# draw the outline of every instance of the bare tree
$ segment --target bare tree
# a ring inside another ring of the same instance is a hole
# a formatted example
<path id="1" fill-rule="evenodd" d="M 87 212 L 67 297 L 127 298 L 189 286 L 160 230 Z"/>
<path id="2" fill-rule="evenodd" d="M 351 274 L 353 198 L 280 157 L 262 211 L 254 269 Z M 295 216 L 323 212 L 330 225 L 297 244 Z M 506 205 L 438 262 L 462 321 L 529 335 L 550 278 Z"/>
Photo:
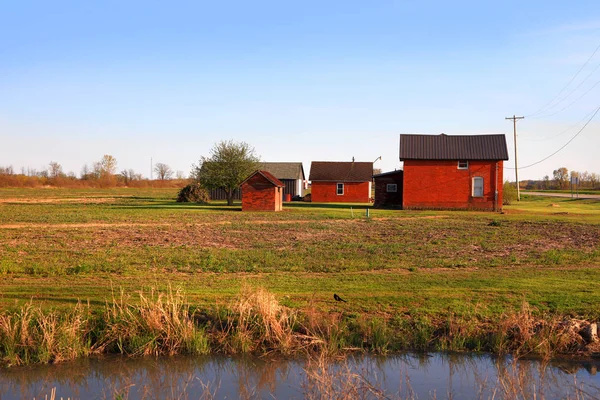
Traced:
<path id="1" fill-rule="evenodd" d="M 12 166 L 8 166 L 4 167 L 0 166 L 0 175 L 13 175 L 14 173 L 13 168 Z"/>
<path id="2" fill-rule="evenodd" d="M 120 172 L 120 174 L 125 184 L 128 185 L 131 181 L 141 180 L 141 174 L 137 174 L 133 169 L 125 169 Z"/>
<path id="3" fill-rule="evenodd" d="M 101 175 L 114 175 L 116 171 L 117 163 L 117 159 L 110 155 L 104 155 L 102 159 L 101 159 L 99 163 L 101 172 Z"/>
<path id="4" fill-rule="evenodd" d="M 62 169 L 62 167 L 58 162 L 52 161 L 49 164 L 48 171 L 49 177 L 55 179 L 61 177 L 65 175 Z"/>
<path id="5" fill-rule="evenodd" d="M 154 173 L 155 171 L 159 180 L 166 180 L 171 179 L 173 175 L 173 171 L 172 170 L 167 164 L 161 163 L 156 163 L 154 167 Z"/>
<path id="6" fill-rule="evenodd" d="M 90 177 L 90 170 L 87 164 L 84 164 L 84 165 L 81 170 L 80 177 L 81 180 L 88 180 Z"/>
<path id="7" fill-rule="evenodd" d="M 596 173 L 591 173 L 589 179 L 591 188 L 594 189 L 596 189 L 596 187 L 600 181 L 600 175 Z"/>

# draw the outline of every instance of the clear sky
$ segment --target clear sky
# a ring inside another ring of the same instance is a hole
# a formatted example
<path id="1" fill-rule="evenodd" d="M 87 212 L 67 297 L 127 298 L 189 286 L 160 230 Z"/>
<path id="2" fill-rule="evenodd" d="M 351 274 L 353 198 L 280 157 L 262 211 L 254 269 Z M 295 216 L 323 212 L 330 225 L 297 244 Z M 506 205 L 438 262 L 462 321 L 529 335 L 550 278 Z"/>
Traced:
<path id="1" fill-rule="evenodd" d="M 461 134 L 506 133 L 513 167 L 512 122 L 504 119 L 512 114 L 530 116 L 518 122 L 519 165 L 526 166 L 552 154 L 578 132 L 600 103 L 600 50 L 585 64 L 600 44 L 600 4 L 599 0 L 439 1 L 417 0 L 395 1 L 157 1 L 147 0 L 61 1 L 0 0 L 0 167 L 45 169 L 50 161 L 60 162 L 66 172 L 78 173 L 107 153 L 117 158 L 119 170 L 130 168 L 149 177 L 151 159 L 185 172 L 220 139 L 250 142 L 264 161 L 303 161 L 307 174 L 311 160 L 372 161 L 381 156 L 374 166 L 388 171 L 402 166 L 398 159 L 399 133 Z M 563 150 L 543 163 L 520 170 L 520 179 L 538 179 L 560 167 L 600 173 L 600 114 Z M 514 179 L 514 171 L 506 169 L 507 177 Z"/>

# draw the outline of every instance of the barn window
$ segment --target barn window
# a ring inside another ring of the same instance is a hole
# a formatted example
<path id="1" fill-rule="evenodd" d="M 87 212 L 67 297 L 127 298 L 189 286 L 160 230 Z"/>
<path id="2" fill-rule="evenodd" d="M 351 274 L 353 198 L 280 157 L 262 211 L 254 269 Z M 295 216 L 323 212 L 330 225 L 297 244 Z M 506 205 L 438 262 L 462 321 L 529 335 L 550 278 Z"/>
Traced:
<path id="1" fill-rule="evenodd" d="M 386 192 L 391 193 L 391 192 L 396 193 L 397 191 L 397 184 L 387 184 L 386 187 Z"/>
<path id="2" fill-rule="evenodd" d="M 468 169 L 468 161 L 466 160 L 459 160 L 458 163 L 458 169 Z"/>
<path id="3" fill-rule="evenodd" d="M 483 190 L 484 183 L 484 179 L 481 177 L 474 177 L 473 180 L 473 197 L 483 197 L 484 193 L 484 188 Z"/>
<path id="4" fill-rule="evenodd" d="M 343 195 L 344 193 L 344 184 L 342 183 L 337 183 L 337 195 Z"/>

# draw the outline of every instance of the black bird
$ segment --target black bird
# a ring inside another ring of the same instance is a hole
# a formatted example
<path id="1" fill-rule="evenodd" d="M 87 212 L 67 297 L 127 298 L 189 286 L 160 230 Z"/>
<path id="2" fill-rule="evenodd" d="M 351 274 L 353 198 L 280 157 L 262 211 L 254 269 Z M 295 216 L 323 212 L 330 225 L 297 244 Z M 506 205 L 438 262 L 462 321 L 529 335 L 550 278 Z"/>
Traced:
<path id="1" fill-rule="evenodd" d="M 336 294 L 333 295 L 335 301 L 342 302 L 347 302 L 347 301 L 343 299 Z"/>

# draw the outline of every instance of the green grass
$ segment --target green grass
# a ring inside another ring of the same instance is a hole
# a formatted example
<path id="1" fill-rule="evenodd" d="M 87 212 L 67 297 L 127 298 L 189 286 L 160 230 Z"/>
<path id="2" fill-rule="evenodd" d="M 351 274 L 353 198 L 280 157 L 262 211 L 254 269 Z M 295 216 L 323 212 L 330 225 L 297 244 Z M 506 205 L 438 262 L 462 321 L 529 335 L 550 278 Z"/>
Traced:
<path id="1" fill-rule="evenodd" d="M 18 331 L 0 337 L 0 351 L 8 363 L 40 362 L 74 356 L 65 350 L 77 344 L 75 355 L 94 351 L 87 343 L 110 343 L 106 348 L 133 354 L 161 354 L 173 351 L 205 352 L 214 347 L 230 353 L 278 347 L 290 352 L 288 340 L 303 332 L 305 323 L 327 353 L 358 346 L 382 353 L 406 348 L 454 350 L 535 351 L 539 343 L 531 338 L 516 346 L 506 332 L 496 338 L 492 333 L 523 312 L 523 303 L 531 306 L 536 318 L 564 318 L 572 315 L 598 321 L 600 314 L 600 201 L 526 196 L 500 213 L 456 211 L 399 211 L 371 209 L 367 219 L 364 204 L 285 203 L 281 213 L 243 213 L 239 204 L 229 207 L 222 202 L 203 206 L 175 203 L 176 189 L 1 189 L 0 198 L 0 317 L 19 319 L 26 307 L 36 307 L 33 320 L 45 324 L 71 320 L 79 300 L 89 306 L 91 330 L 69 336 L 59 326 L 51 332 L 58 341 L 24 351 L 22 347 L 9 347 Z M 147 314 L 139 297 L 129 295 L 127 307 L 138 305 L 138 309 L 123 308 L 104 323 L 101 316 L 115 294 L 157 290 L 168 293 L 171 287 L 182 288 L 191 309 L 211 311 L 212 318 L 228 321 L 224 329 L 202 333 L 211 326 L 187 326 L 185 344 L 175 337 L 159 336 L 129 312 Z M 288 333 L 275 343 L 263 337 L 272 325 L 256 325 L 255 316 L 241 324 L 235 305 L 247 288 L 264 288 L 290 311 Z M 333 292 L 343 296 L 349 303 L 333 302 Z M 31 337 L 46 338 L 43 325 Z M 110 329 L 120 333 L 113 338 Z M 102 342 L 100 333 L 108 335 Z"/>
<path id="2" fill-rule="evenodd" d="M 8 309 L 32 299 L 46 308 L 67 307 L 78 300 L 89 301 L 92 307 L 102 306 L 114 288 L 123 288 L 129 292 L 149 287 L 181 286 L 195 303 L 203 307 L 231 301 L 244 283 L 265 287 L 288 305 L 300 309 L 311 303 L 326 311 L 340 310 L 376 315 L 411 313 L 438 315 L 447 313 L 468 314 L 475 310 L 489 316 L 518 309 L 525 300 L 541 311 L 600 318 L 600 201 L 522 196 L 523 200 L 505 208 L 505 214 L 458 211 L 399 211 L 370 209 L 370 218 L 366 218 L 364 205 L 286 203 L 282 213 L 241 213 L 239 204 L 231 207 L 218 203 L 205 206 L 175 203 L 176 189 L 1 189 L 0 194 L 0 305 Z M 343 305 L 332 302 L 333 293 L 343 294 L 350 302 Z"/>

